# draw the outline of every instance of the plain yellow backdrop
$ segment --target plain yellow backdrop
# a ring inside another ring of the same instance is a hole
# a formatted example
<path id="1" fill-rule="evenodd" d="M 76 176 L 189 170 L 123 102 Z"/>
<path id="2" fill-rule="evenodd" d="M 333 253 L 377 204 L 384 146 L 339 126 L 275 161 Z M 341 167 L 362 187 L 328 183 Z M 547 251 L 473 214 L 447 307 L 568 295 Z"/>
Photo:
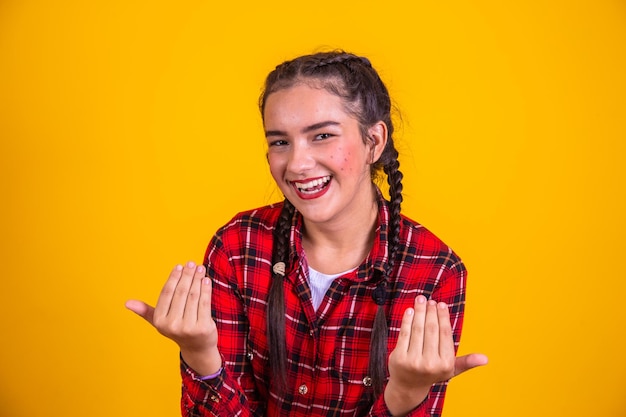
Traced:
<path id="1" fill-rule="evenodd" d="M 176 346 L 122 307 L 128 297 L 154 302 L 172 265 L 189 259 L 200 260 L 213 232 L 237 212 L 280 199 L 266 168 L 264 142 L 256 102 L 264 76 L 278 63 L 295 55 L 339 47 L 368 56 L 379 70 L 403 115 L 399 142 L 406 179 L 404 213 L 429 227 L 460 254 L 470 270 L 462 353 L 477 351 L 489 355 L 491 364 L 451 381 L 446 401 L 445 416 L 625 416 L 624 379 L 626 360 L 624 349 L 626 273 L 624 268 L 626 111 L 626 4 L 621 0 L 439 1 L 268 2 L 152 1 L 4 1 L 0 2 L 0 157 L 2 264 L 0 291 L 0 416 L 12 417 L 53 416 L 178 416 L 180 385 Z"/>

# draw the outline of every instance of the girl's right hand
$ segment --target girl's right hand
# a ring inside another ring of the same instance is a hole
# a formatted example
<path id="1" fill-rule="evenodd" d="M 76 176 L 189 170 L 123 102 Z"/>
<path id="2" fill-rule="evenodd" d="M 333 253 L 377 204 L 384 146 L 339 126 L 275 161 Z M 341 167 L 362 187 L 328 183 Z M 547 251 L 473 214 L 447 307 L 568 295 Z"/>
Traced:
<path id="1" fill-rule="evenodd" d="M 184 361 L 200 376 L 213 374 L 221 368 L 222 362 L 217 346 L 218 335 L 216 325 L 211 315 L 211 300 L 212 288 L 211 279 L 205 276 L 205 267 L 201 265 L 196 266 L 194 262 L 188 262 L 185 266 L 177 265 L 172 271 L 160 294 L 155 308 L 139 300 L 130 300 L 126 302 L 126 307 L 146 320 L 162 334 L 178 344 Z"/>

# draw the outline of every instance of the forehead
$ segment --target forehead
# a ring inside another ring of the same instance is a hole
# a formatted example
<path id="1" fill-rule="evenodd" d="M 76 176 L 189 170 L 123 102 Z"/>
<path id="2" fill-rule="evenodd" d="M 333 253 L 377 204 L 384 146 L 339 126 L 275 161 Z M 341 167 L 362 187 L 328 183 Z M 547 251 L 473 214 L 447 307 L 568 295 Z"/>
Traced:
<path id="1" fill-rule="evenodd" d="M 320 85 L 305 83 L 301 83 L 282 89 L 272 93 L 267 97 L 264 112 L 264 123 L 266 127 L 279 127 L 285 125 L 308 125 L 324 121 L 331 120 L 340 122 L 346 119 L 354 119 L 346 110 L 342 98 L 328 91 Z"/>

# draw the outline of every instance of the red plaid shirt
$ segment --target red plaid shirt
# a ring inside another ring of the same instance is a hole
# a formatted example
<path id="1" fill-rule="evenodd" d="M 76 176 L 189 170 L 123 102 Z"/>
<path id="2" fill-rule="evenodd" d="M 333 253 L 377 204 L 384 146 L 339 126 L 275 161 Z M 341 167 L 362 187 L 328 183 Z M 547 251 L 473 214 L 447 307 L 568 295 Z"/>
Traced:
<path id="1" fill-rule="evenodd" d="M 208 273 L 213 279 L 213 315 L 219 331 L 218 345 L 224 361 L 224 369 L 219 377 L 210 381 L 202 381 L 181 359 L 181 372 L 183 381 L 181 407 L 183 416 L 391 416 L 382 397 L 374 398 L 368 372 L 369 345 L 372 326 L 377 307 L 372 299 L 372 292 L 382 275 L 387 258 L 387 236 L 388 210 L 386 202 L 380 197 L 379 222 L 373 247 L 369 255 L 359 267 L 334 281 L 317 311 L 313 307 L 307 279 L 308 267 L 301 243 L 302 217 L 296 212 L 292 221 L 290 261 L 285 279 L 288 391 L 279 397 L 272 389 L 272 381 L 268 365 L 268 347 L 266 335 L 266 302 L 271 280 L 272 233 L 281 209 L 281 203 L 239 214 L 216 233 L 208 247 L 205 259 Z M 448 303 L 450 310 L 455 346 L 458 347 L 463 319 L 466 271 L 462 263 L 452 250 L 422 226 L 403 217 L 400 234 L 401 246 L 400 260 L 396 262 L 389 288 L 393 294 L 387 300 L 386 311 L 389 327 L 388 353 L 395 348 L 404 309 L 412 306 L 418 294 Z M 411 416 L 440 416 L 447 383 L 434 384 L 427 399 L 412 412 Z"/>

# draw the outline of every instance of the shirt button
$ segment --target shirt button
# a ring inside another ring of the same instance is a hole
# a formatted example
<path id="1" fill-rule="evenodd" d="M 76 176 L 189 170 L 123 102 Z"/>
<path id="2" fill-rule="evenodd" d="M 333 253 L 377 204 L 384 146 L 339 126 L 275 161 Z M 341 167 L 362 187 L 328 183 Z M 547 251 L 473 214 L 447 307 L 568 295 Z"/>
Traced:
<path id="1" fill-rule="evenodd" d="M 311 336 L 314 336 L 314 330 L 311 329 L 309 332 L 310 337 Z"/>
<path id="2" fill-rule="evenodd" d="M 253 353 L 249 352 L 251 353 L 247 353 L 247 359 L 250 361 L 252 361 L 254 356 Z"/>
<path id="3" fill-rule="evenodd" d="M 301 395 L 306 395 L 308 392 L 308 388 L 306 384 L 303 384 L 299 386 L 298 391 Z"/>
<path id="4" fill-rule="evenodd" d="M 220 402 L 219 401 L 219 397 L 218 397 L 215 395 L 211 395 L 210 400 L 216 403 Z"/>
<path id="5" fill-rule="evenodd" d="M 370 387 L 372 385 L 372 381 L 370 377 L 368 376 L 367 376 L 363 378 L 363 383 L 366 387 Z"/>

